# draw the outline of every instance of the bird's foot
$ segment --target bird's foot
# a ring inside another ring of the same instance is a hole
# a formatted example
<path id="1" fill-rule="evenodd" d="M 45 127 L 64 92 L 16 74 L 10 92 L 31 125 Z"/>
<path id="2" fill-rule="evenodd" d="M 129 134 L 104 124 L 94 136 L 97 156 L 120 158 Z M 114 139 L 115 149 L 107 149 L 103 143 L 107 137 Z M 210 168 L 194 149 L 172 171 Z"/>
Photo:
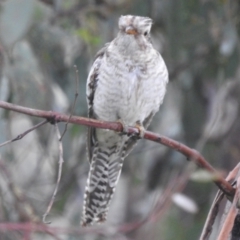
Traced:
<path id="1" fill-rule="evenodd" d="M 135 128 L 137 128 L 139 132 L 136 134 L 135 133 L 136 137 L 138 137 L 140 139 L 144 138 L 145 133 L 146 131 L 144 127 L 141 123 L 137 122 L 136 123 Z"/>
<path id="2" fill-rule="evenodd" d="M 122 127 L 122 132 L 119 134 L 122 135 L 128 134 L 128 127 L 125 122 L 121 119 L 120 118 L 117 122 L 121 123 Z"/>
<path id="3" fill-rule="evenodd" d="M 129 136 L 134 137 L 138 139 L 142 139 L 144 137 L 146 129 L 145 131 L 145 129 L 141 123 L 137 121 L 134 127 L 138 129 L 138 133 L 129 133 L 128 128 L 128 127 L 125 122 L 121 119 L 120 118 L 117 122 L 121 123 L 123 131 L 122 129 L 122 132 L 119 134 L 123 135 L 127 134 Z"/>

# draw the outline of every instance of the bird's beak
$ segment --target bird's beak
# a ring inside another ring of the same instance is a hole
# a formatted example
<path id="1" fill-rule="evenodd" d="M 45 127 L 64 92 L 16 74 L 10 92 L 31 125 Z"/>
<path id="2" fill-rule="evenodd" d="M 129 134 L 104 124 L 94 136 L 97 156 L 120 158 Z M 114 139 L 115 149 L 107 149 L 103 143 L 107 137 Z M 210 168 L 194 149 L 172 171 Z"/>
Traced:
<path id="1" fill-rule="evenodd" d="M 133 35 L 137 35 L 138 34 L 137 30 L 132 27 L 127 27 L 125 31 L 127 34 Z"/>

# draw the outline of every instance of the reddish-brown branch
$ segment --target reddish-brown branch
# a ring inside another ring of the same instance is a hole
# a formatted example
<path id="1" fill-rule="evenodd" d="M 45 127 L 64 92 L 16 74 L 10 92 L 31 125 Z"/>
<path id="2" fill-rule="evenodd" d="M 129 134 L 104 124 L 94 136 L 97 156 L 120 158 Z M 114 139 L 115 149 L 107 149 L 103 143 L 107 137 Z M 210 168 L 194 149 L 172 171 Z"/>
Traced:
<path id="1" fill-rule="evenodd" d="M 186 156 L 188 160 L 195 162 L 198 166 L 205 169 L 210 172 L 214 175 L 214 181 L 217 186 L 226 194 L 231 197 L 233 197 L 235 193 L 235 189 L 223 178 L 218 173 L 205 159 L 200 153 L 195 150 L 188 147 L 174 140 L 164 136 L 147 131 L 144 133 L 144 138 L 161 144 L 171 148 L 181 153 Z M 0 107 L 5 109 L 41 118 L 46 118 L 50 122 L 67 122 L 80 125 L 84 125 L 99 128 L 107 129 L 122 132 L 123 130 L 122 124 L 118 122 L 106 122 L 93 119 L 85 118 L 81 117 L 73 116 L 69 120 L 69 115 L 62 114 L 55 112 L 49 111 L 45 111 L 34 109 L 27 108 L 2 101 L 0 101 Z M 139 133 L 139 129 L 132 127 L 128 127 L 128 133 L 130 134 L 135 133 Z"/>

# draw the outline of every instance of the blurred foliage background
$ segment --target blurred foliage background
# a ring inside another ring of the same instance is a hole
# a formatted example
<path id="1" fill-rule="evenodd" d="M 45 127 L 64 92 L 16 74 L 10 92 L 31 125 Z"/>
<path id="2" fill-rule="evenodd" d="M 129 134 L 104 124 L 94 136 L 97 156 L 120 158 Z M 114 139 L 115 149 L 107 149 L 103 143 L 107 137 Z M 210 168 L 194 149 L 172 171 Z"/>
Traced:
<path id="1" fill-rule="evenodd" d="M 154 45 L 161 53 L 169 69 L 170 79 L 166 96 L 160 111 L 155 117 L 151 125 L 150 130 L 170 137 L 200 151 L 213 166 L 225 175 L 239 162 L 240 152 L 240 124 L 239 120 L 240 88 L 240 40 L 240 2 L 232 0 L 71 0 L 1 0 L 0 5 L 0 100 L 6 101 L 28 107 L 69 113 L 71 108 L 76 90 L 74 64 L 79 69 L 79 95 L 74 115 L 87 116 L 85 93 L 86 78 L 96 52 L 107 42 L 112 40 L 118 32 L 117 24 L 119 16 L 128 14 L 153 17 L 152 40 Z M 207 215 L 210 205 L 217 190 L 216 186 L 205 178 L 204 172 L 196 170 L 181 193 L 173 193 L 172 197 L 173 203 L 163 204 L 161 209 L 156 212 L 155 207 L 160 202 L 173 179 L 183 174 L 188 163 L 180 154 L 165 147 L 141 139 L 138 145 L 126 160 L 119 184 L 110 211 L 108 222 L 102 226 L 85 231 L 79 225 L 83 200 L 83 193 L 89 166 L 86 156 L 85 145 L 86 127 L 69 125 L 68 131 L 63 140 L 64 159 L 63 172 L 59 191 L 49 218 L 51 225 L 60 228 L 79 228 L 79 232 L 52 235 L 48 233 L 32 233 L 28 236 L 22 231 L 5 230 L 0 232 L 0 240 L 25 239 L 137 239 L 186 240 L 198 239 Z M 41 221 L 41 216 L 45 212 L 56 182 L 58 166 L 58 142 L 53 126 L 49 124 L 29 134 L 22 140 L 0 148 L 0 223 L 22 223 L 30 221 Z M 0 143 L 13 138 L 42 120 L 0 109 Z M 140 225 L 134 223 L 147 218 L 149 219 Z M 60 124 L 60 129 L 64 130 L 64 124 Z"/>

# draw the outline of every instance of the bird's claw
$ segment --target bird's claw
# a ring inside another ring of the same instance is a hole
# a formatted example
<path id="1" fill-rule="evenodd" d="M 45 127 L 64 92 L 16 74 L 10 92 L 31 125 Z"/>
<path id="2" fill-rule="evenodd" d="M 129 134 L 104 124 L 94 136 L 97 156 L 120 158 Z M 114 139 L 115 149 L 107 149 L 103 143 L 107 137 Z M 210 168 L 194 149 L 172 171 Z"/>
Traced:
<path id="1" fill-rule="evenodd" d="M 138 131 L 137 135 L 140 139 L 144 138 L 145 133 L 146 131 L 144 127 L 142 127 L 144 126 L 138 123 L 136 123 L 135 127 L 137 128 L 139 132 Z"/>
<path id="2" fill-rule="evenodd" d="M 122 132 L 119 134 L 127 134 L 128 136 L 135 137 L 140 139 L 144 138 L 145 132 L 146 131 L 142 124 L 141 124 L 137 122 L 135 126 L 134 127 L 138 129 L 138 133 L 129 133 L 128 128 L 128 127 L 123 120 L 119 119 L 118 122 L 121 123 L 123 131 L 122 129 Z"/>
<path id="3" fill-rule="evenodd" d="M 122 135 L 127 134 L 128 134 L 128 127 L 124 121 L 120 119 L 116 122 L 122 123 L 121 124 L 122 126 L 122 130 L 121 134 L 124 134 Z"/>

